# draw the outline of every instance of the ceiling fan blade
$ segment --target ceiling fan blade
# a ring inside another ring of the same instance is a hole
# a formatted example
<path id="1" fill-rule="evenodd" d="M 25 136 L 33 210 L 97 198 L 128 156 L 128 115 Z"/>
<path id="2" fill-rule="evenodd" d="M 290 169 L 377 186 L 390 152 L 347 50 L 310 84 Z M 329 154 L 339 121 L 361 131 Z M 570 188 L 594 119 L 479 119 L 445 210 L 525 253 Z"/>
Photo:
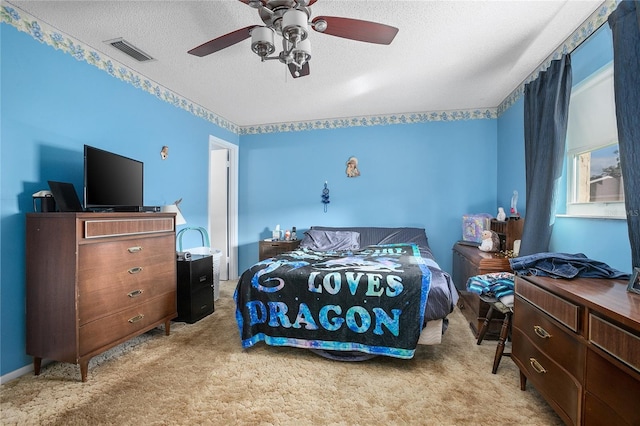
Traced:
<path id="1" fill-rule="evenodd" d="M 335 36 L 359 41 L 380 44 L 390 44 L 399 30 L 397 28 L 383 24 L 373 22 L 341 17 L 322 16 L 318 16 L 311 21 L 314 23 L 321 20 L 327 23 L 325 31 L 316 30 L 316 31 Z"/>
<path id="2" fill-rule="evenodd" d="M 233 45 L 251 37 L 251 30 L 258 25 L 252 25 L 237 30 L 204 43 L 203 44 L 188 51 L 189 54 L 201 57 L 211 54 Z"/>
<path id="3" fill-rule="evenodd" d="M 297 78 L 309 75 L 310 72 L 309 63 L 307 62 L 303 65 L 301 70 L 298 70 L 297 66 L 295 64 L 291 63 L 288 64 L 288 67 L 293 78 Z"/>

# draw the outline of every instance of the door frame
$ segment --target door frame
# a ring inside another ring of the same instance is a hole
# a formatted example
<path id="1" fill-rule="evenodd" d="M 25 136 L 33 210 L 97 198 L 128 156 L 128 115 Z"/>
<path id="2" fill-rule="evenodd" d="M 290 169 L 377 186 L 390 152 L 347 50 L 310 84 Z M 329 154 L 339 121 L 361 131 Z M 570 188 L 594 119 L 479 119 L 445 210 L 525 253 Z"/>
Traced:
<path id="1" fill-rule="evenodd" d="M 236 145 L 211 135 L 209 137 L 209 151 L 220 149 L 227 149 L 229 153 L 228 168 L 228 200 L 227 223 L 228 247 L 228 275 L 229 280 L 238 279 L 238 176 L 239 147 Z M 211 187 L 209 185 L 208 196 L 208 210 L 213 196 Z M 212 214 L 208 211 L 208 227 L 211 229 Z M 211 157 L 209 154 L 209 182 L 211 178 Z"/>

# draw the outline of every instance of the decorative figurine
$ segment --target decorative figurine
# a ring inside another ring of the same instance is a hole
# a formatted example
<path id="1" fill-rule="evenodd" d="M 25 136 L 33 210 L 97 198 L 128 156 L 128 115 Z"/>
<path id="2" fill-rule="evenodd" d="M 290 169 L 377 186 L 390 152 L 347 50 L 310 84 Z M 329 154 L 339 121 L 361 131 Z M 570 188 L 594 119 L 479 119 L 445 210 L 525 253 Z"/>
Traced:
<path id="1" fill-rule="evenodd" d="M 500 240 L 498 234 L 494 231 L 488 230 L 482 231 L 482 240 L 481 244 L 478 248 L 482 251 L 487 252 L 498 252 L 500 249 Z"/>
<path id="2" fill-rule="evenodd" d="M 511 205 L 510 214 L 513 217 L 519 217 L 519 214 L 517 210 L 518 194 L 519 193 L 515 190 L 514 189 L 513 194 L 511 201 Z"/>
<path id="3" fill-rule="evenodd" d="M 506 219 L 506 214 L 503 207 L 499 207 L 498 209 L 498 213 L 496 217 L 497 220 L 500 221 L 505 221 Z"/>
<path id="4" fill-rule="evenodd" d="M 360 176 L 360 173 L 358 169 L 358 161 L 356 157 L 350 157 L 347 162 L 346 165 L 347 165 L 346 172 L 347 177 L 356 177 Z"/>

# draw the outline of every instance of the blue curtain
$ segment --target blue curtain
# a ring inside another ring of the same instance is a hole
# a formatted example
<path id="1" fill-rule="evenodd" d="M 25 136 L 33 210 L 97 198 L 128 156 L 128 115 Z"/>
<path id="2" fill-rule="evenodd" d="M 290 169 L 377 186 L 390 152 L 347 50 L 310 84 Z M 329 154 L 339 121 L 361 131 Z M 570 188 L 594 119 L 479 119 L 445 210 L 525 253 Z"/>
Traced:
<path id="1" fill-rule="evenodd" d="M 572 78 L 570 55 L 564 55 L 561 59 L 552 61 L 548 69 L 540 74 L 537 79 L 525 85 L 524 107 L 526 188 L 526 219 L 523 231 L 520 255 L 529 255 L 542 252 L 547 252 L 552 231 L 559 186 L 565 154 L 565 146 Z"/>
<path id="2" fill-rule="evenodd" d="M 620 160 L 624 186 L 628 228 L 630 242 L 632 253 L 632 266 L 640 267 L 640 7 L 637 1 L 622 1 L 608 19 L 613 35 L 614 57 L 614 86 Z"/>

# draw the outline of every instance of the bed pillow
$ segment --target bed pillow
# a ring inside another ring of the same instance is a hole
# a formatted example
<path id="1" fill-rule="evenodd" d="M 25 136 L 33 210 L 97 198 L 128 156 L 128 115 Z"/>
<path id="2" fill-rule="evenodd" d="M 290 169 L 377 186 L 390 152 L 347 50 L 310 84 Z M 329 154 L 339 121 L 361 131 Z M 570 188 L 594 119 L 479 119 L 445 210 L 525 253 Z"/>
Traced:
<path id="1" fill-rule="evenodd" d="M 358 232 L 346 231 L 335 231 L 313 230 L 305 231 L 305 235 L 299 246 L 301 247 L 316 251 L 356 250 L 360 248 L 360 235 Z"/>

